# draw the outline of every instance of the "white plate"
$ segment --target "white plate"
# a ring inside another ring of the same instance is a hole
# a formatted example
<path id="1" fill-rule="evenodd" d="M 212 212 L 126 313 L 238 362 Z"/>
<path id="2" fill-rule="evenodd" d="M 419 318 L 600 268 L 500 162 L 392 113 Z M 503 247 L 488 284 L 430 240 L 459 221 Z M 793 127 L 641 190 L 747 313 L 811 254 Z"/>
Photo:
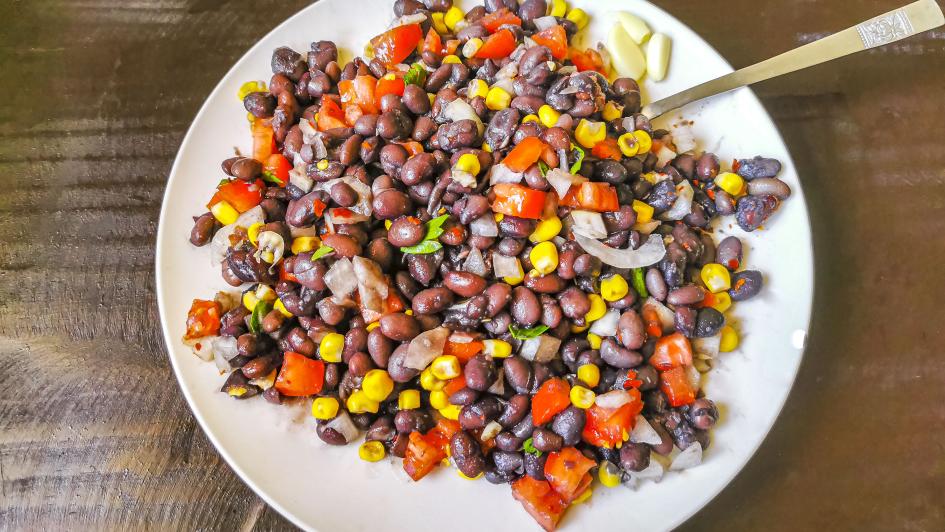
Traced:
<path id="1" fill-rule="evenodd" d="M 306 409 L 280 409 L 260 399 L 238 402 L 217 391 L 223 382 L 213 363 L 200 362 L 180 341 L 191 299 L 212 297 L 216 290 L 226 288 L 217 269 L 210 267 L 208 248 L 193 248 L 188 241 L 192 215 L 199 214 L 221 176 L 220 161 L 232 155 L 234 146 L 248 152 L 251 142 L 244 111 L 235 95 L 242 81 L 269 78 L 271 51 L 284 44 L 304 52 L 313 40 L 332 39 L 352 57 L 374 35 L 384 30 L 392 17 L 392 0 L 323 0 L 299 12 L 258 42 L 227 74 L 206 101 L 185 138 L 169 178 L 158 230 L 156 265 L 158 302 L 165 338 L 178 381 L 200 425 L 228 463 L 268 503 L 303 529 L 330 531 L 367 530 L 433 530 L 447 526 L 453 531 L 540 530 L 511 495 L 509 487 L 462 480 L 451 470 L 443 468 L 416 484 L 400 472 L 400 461 L 367 464 L 357 458 L 357 445 L 336 449 L 320 443 Z M 703 465 L 635 490 L 598 488 L 590 502 L 570 509 L 559 526 L 564 530 L 614 529 L 661 530 L 677 526 L 711 500 L 744 465 L 766 436 L 788 395 L 802 355 L 810 315 L 813 279 L 810 227 L 802 191 L 784 141 L 753 93 L 745 89 L 689 107 L 668 117 L 671 123 L 681 115 L 693 120 L 699 147 L 719 154 L 723 161 L 763 154 L 783 161 L 782 177 L 795 192 L 763 230 L 745 236 L 727 220 L 720 230 L 745 237 L 747 266 L 765 272 L 766 285 L 759 298 L 736 305 L 733 312 L 743 339 L 738 351 L 724 355 L 707 379 L 706 394 L 720 405 L 722 415 Z M 591 14 L 590 43 L 604 38 L 613 20 L 605 15 L 612 9 L 628 9 L 674 40 L 669 76 L 664 82 L 644 84 L 650 97 L 659 98 L 731 70 L 729 65 L 693 31 L 655 6 L 640 0 L 585 0 L 576 3 Z"/>

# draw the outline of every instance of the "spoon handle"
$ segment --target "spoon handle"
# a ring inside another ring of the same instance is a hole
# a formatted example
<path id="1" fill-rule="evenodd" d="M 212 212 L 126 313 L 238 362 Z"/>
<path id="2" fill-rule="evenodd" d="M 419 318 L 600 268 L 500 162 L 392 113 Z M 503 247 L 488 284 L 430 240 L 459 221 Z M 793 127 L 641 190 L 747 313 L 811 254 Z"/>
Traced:
<path id="1" fill-rule="evenodd" d="M 774 57 L 698 85 L 676 94 L 649 104 L 643 108 L 642 113 L 651 119 L 695 101 L 822 63 L 864 50 L 898 41 L 937 27 L 945 23 L 945 16 L 935 0 L 919 0 L 839 32 Z"/>

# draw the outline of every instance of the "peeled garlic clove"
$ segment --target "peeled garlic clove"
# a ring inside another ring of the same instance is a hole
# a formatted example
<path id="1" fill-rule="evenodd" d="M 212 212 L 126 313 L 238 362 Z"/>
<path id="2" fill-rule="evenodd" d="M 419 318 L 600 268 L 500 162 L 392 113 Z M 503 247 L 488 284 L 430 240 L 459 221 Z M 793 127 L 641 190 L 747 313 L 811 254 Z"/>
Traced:
<path id="1" fill-rule="evenodd" d="M 611 57 L 611 65 L 620 77 L 627 77 L 638 80 L 646 73 L 646 59 L 641 49 L 625 30 L 622 24 L 615 24 L 611 30 L 607 40 L 606 47 Z"/>
<path id="2" fill-rule="evenodd" d="M 647 46 L 646 55 L 646 65 L 650 78 L 656 81 L 660 81 L 664 79 L 667 73 L 671 49 L 671 40 L 667 35 L 660 33 L 653 34 Z"/>
<path id="3" fill-rule="evenodd" d="M 616 12 L 617 20 L 631 38 L 638 44 L 643 44 L 651 34 L 651 30 L 648 26 L 645 21 L 630 13 L 626 12 Z"/>

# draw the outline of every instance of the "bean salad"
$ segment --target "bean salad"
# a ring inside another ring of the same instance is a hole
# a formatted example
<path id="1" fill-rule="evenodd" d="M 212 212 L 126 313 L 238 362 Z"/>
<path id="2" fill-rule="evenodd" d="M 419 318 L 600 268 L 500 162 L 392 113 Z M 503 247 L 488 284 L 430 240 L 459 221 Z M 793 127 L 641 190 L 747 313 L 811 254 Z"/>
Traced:
<path id="1" fill-rule="evenodd" d="M 726 320 L 727 309 L 763 290 L 763 273 L 745 268 L 741 241 L 733 235 L 716 242 L 711 223 L 722 216 L 745 231 L 758 230 L 791 194 L 777 160 L 756 156 L 724 163 L 713 153 L 697 152 L 687 132 L 655 128 L 642 113 L 639 82 L 627 77 L 612 78 L 606 49 L 577 50 L 569 41 L 587 24 L 588 14 L 559 0 L 489 0 L 465 13 L 449 0 L 395 0 L 392 26 L 371 40 L 361 56 L 341 65 L 334 42 L 318 40 L 304 53 L 282 46 L 272 53 L 270 82 L 247 82 L 239 89 L 253 141 L 252 153 L 227 158 L 206 212 L 196 217 L 189 241 L 208 249 L 225 282 L 240 290 L 194 301 L 187 317 L 184 342 L 227 376 L 221 392 L 242 401 L 259 395 L 271 404 L 310 402 L 315 435 L 329 445 L 357 444 L 360 458 L 372 462 L 396 456 L 415 482 L 449 461 L 463 478 L 511 485 L 512 494 L 545 530 L 553 530 L 566 509 L 589 498 L 595 482 L 608 487 L 659 479 L 667 471 L 698 465 L 720 411 L 701 391 L 701 380 L 719 354 L 736 349 L 740 336 Z"/>

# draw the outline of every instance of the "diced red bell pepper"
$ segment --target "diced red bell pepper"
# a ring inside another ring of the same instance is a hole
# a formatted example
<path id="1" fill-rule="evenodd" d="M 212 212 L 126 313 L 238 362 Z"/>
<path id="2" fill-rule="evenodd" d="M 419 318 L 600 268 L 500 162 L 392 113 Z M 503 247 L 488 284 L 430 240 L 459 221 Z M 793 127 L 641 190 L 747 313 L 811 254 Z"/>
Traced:
<path id="1" fill-rule="evenodd" d="M 186 320 L 186 330 L 184 338 L 188 340 L 217 335 L 221 327 L 221 321 L 222 307 L 218 302 L 198 299 L 194 299 Z"/>
<path id="2" fill-rule="evenodd" d="M 429 52 L 439 56 L 444 55 L 444 49 L 442 40 L 439 34 L 431 27 L 428 31 L 423 43 L 422 48 L 422 52 Z"/>
<path id="3" fill-rule="evenodd" d="M 532 35 L 532 39 L 538 44 L 549 48 L 554 58 L 560 60 L 564 59 L 567 55 L 568 51 L 567 44 L 567 35 L 563 26 L 559 25 L 555 25 L 536 34 Z"/>
<path id="4" fill-rule="evenodd" d="M 519 479 L 512 483 L 512 496 L 521 503 L 525 509 L 545 531 L 550 532 L 555 530 L 556 525 L 568 507 L 568 503 L 552 488 L 550 482 L 537 480 L 525 474 Z"/>
<path id="5" fill-rule="evenodd" d="M 396 77 L 389 79 L 386 77 L 380 79 L 376 82 L 376 86 L 374 90 L 374 102 L 376 110 L 381 108 L 381 98 L 388 94 L 394 94 L 398 96 L 402 96 L 405 89 L 405 83 L 403 79 L 404 78 Z"/>
<path id="6" fill-rule="evenodd" d="M 419 481 L 430 472 L 447 456 L 438 435 L 424 435 L 415 431 L 409 435 L 409 441 L 403 462 L 404 471 L 415 481 Z"/>
<path id="7" fill-rule="evenodd" d="M 273 128 L 268 120 L 256 119 L 252 125 L 253 149 L 253 158 L 264 163 L 268 158 L 276 149 Z"/>
<path id="8" fill-rule="evenodd" d="M 276 389 L 283 395 L 291 397 L 308 396 L 318 394 L 324 385 L 325 365 L 321 360 L 315 360 L 294 352 L 285 352 L 282 367 L 277 377 L 275 384 Z"/>
<path id="9" fill-rule="evenodd" d="M 482 59 L 501 59 L 511 54 L 517 46 L 517 40 L 511 30 L 507 29 L 502 29 L 488 37 L 478 51 L 476 52 L 475 57 Z"/>
<path id="10" fill-rule="evenodd" d="M 408 157 L 411 157 L 420 153 L 423 153 L 424 151 L 423 145 L 416 141 L 407 141 L 398 143 L 407 151 Z"/>
<path id="11" fill-rule="evenodd" d="M 484 346 L 483 342 L 479 341 L 474 341 L 463 343 L 453 342 L 447 341 L 443 354 L 448 355 L 456 356 L 463 365 L 483 350 Z"/>
<path id="12" fill-rule="evenodd" d="M 544 382 L 533 397 L 531 407 L 532 416 L 534 425 L 538 426 L 548 422 L 556 415 L 567 408 L 570 404 L 570 386 L 566 380 L 559 378 L 551 378 Z"/>
<path id="13" fill-rule="evenodd" d="M 693 361 L 693 353 L 690 341 L 680 331 L 658 339 L 655 345 L 654 353 L 649 360 L 650 365 L 661 371 L 664 371 L 688 365 L 692 365 Z"/>
<path id="14" fill-rule="evenodd" d="M 603 61 L 600 55 L 596 50 L 589 48 L 584 52 L 571 48 L 569 55 L 572 62 L 579 71 L 596 71 L 606 76 L 606 72 L 604 68 Z"/>
<path id="15" fill-rule="evenodd" d="M 549 453 L 544 468 L 545 477 L 553 488 L 566 502 L 570 503 L 579 495 L 582 482 L 589 470 L 597 465 L 595 461 L 588 458 L 574 447 L 564 447 L 561 451 Z"/>
<path id="16" fill-rule="evenodd" d="M 507 8 L 502 8 L 486 15 L 478 22 L 491 33 L 495 33 L 502 25 L 511 25 L 522 26 L 522 20 Z"/>
<path id="17" fill-rule="evenodd" d="M 339 92 L 342 104 L 356 104 L 366 114 L 379 114 L 379 107 L 376 103 L 375 93 L 378 80 L 372 76 L 368 75 L 360 75 L 351 80 L 344 80 L 339 82 Z"/>
<path id="18" fill-rule="evenodd" d="M 459 47 L 462 42 L 458 39 L 449 39 L 444 44 L 444 51 L 446 55 L 455 55 Z"/>
<path id="19" fill-rule="evenodd" d="M 318 113 L 317 127 L 319 131 L 324 131 L 332 129 L 346 127 L 345 119 L 345 115 L 338 103 L 333 98 L 327 97 L 322 97 L 322 101 Z"/>
<path id="20" fill-rule="evenodd" d="M 264 166 L 264 171 L 277 180 L 278 180 L 281 186 L 286 186 L 289 181 L 289 172 L 292 170 L 293 166 L 283 154 L 275 153 L 268 158 Z"/>
<path id="21" fill-rule="evenodd" d="M 402 62 L 413 53 L 424 36 L 420 24 L 408 24 L 396 27 L 372 39 L 371 42 L 376 58 L 383 62 L 386 66 L 391 67 Z"/>
<path id="22" fill-rule="evenodd" d="M 642 309 L 641 314 L 645 324 L 647 335 L 651 338 L 657 338 L 661 337 L 663 333 L 662 328 L 662 324 L 658 313 L 654 308 L 644 305 Z"/>
<path id="23" fill-rule="evenodd" d="M 613 212 L 619 210 L 619 204 L 616 189 L 612 186 L 605 183 L 593 182 L 588 181 L 571 187 L 565 197 L 561 199 L 560 204 L 566 206 L 599 212 Z"/>
<path id="24" fill-rule="evenodd" d="M 446 384 L 443 389 L 447 396 L 448 397 L 461 390 L 466 388 L 466 383 L 464 375 L 461 373 L 460 375 L 454 378 L 448 380 Z"/>
<path id="25" fill-rule="evenodd" d="M 626 440 L 633 428 L 635 417 L 643 410 L 643 403 L 639 390 L 631 389 L 626 391 L 631 395 L 631 401 L 616 409 L 603 408 L 595 404 L 586 410 L 586 420 L 582 435 L 585 442 L 600 447 L 613 448 Z"/>
<path id="26" fill-rule="evenodd" d="M 364 115 L 364 112 L 359 105 L 351 103 L 347 103 L 343 105 L 344 121 L 347 125 L 353 127 L 356 122 Z"/>
<path id="27" fill-rule="evenodd" d="M 515 172 L 525 172 L 527 169 L 538 161 L 547 145 L 537 137 L 526 137 L 514 147 L 503 160 L 502 163 L 511 170 Z"/>
<path id="28" fill-rule="evenodd" d="M 671 406 L 678 407 L 690 404 L 695 401 L 696 391 L 690 383 L 686 373 L 686 368 L 682 367 L 677 367 L 667 371 L 663 371 L 660 375 L 660 385 L 661 389 L 666 396 Z"/>
<path id="29" fill-rule="evenodd" d="M 497 213 L 524 218 L 535 219 L 540 219 L 546 199 L 546 193 L 517 184 L 505 183 L 495 184 L 492 190 L 495 194 L 495 199 L 492 204 L 492 210 Z"/>
<path id="30" fill-rule="evenodd" d="M 225 200 L 234 208 L 241 213 L 245 212 L 260 204 L 262 200 L 262 192 L 265 187 L 264 183 L 258 179 L 252 183 L 236 179 L 221 184 L 218 188 L 216 193 L 208 206 L 208 208 L 220 200 Z"/>
<path id="31" fill-rule="evenodd" d="M 600 159 L 611 159 L 616 161 L 620 161 L 622 157 L 622 153 L 620 150 L 616 139 L 608 137 L 594 146 L 591 151 L 594 156 Z"/>
<path id="32" fill-rule="evenodd" d="M 298 283 L 298 279 L 293 273 L 286 270 L 285 265 L 285 261 L 280 261 L 278 266 L 279 280 L 282 281 L 289 281 L 293 282 Z"/>

